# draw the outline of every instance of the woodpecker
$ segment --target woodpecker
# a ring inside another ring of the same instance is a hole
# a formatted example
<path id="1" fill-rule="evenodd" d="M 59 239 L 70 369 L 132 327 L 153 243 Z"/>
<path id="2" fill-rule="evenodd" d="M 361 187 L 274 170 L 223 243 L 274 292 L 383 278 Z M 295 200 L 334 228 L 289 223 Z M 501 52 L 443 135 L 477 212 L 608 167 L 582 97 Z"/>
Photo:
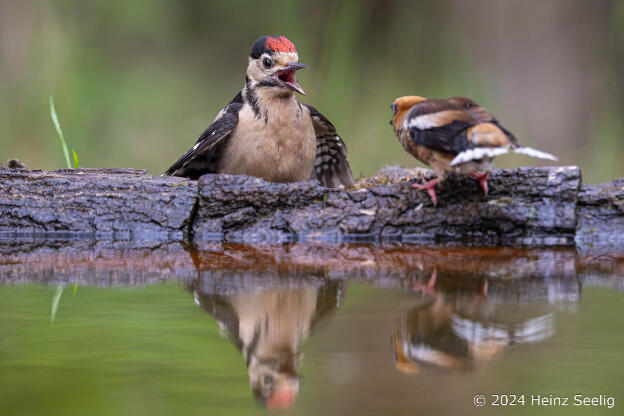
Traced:
<path id="1" fill-rule="evenodd" d="M 282 36 L 262 36 L 254 42 L 249 56 L 245 85 L 229 104 L 219 112 L 216 118 L 197 140 L 196 144 L 166 171 L 163 175 L 181 176 L 196 179 L 207 173 L 241 174 L 260 177 L 270 182 L 292 182 L 316 179 L 327 187 L 352 186 L 354 181 L 346 155 L 346 147 L 331 122 L 313 107 L 299 102 L 295 96 L 295 92 L 305 95 L 295 76 L 296 71 L 307 66 L 299 62 L 294 43 Z"/>
<path id="2" fill-rule="evenodd" d="M 437 172 L 437 178 L 430 181 L 422 180 L 422 184 L 413 184 L 414 188 L 428 191 L 434 206 L 438 204 L 434 186 L 448 177 L 449 173 L 469 174 L 478 180 L 486 197 L 488 193 L 487 177 L 494 157 L 510 151 L 542 159 L 557 160 L 555 156 L 535 149 L 518 145 L 516 138 L 482 107 L 469 98 L 457 97 L 445 99 L 429 99 L 418 96 L 405 96 L 397 98 L 391 106 L 393 113 L 393 118 L 390 123 L 405 150 L 422 162 L 432 167 Z"/>

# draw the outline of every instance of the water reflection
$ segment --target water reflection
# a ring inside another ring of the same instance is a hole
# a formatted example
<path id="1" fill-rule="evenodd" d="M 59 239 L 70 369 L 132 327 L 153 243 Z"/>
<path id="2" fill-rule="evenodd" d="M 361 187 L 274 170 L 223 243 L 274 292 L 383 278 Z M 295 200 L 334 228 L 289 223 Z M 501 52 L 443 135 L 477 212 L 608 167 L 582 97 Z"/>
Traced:
<path id="1" fill-rule="evenodd" d="M 455 265 L 436 258 L 434 271 L 405 269 L 405 274 L 390 279 L 378 272 L 364 278 L 368 284 L 409 294 L 409 307 L 404 310 L 404 300 L 395 307 L 382 309 L 384 314 L 392 314 L 391 325 L 381 328 L 362 322 L 358 323 L 358 338 L 374 339 L 383 338 L 391 332 L 391 353 L 397 370 L 406 373 L 420 373 L 424 367 L 436 371 L 470 371 L 496 359 L 503 359 L 507 351 L 515 345 L 541 342 L 556 334 L 555 312 L 561 310 L 574 311 L 580 298 L 580 284 L 577 275 L 565 267 L 559 269 L 528 267 L 523 270 L 506 269 L 510 263 L 502 262 L 485 273 L 462 267 L 467 260 Z M 303 357 L 298 351 L 319 322 L 331 322 L 326 319 L 343 303 L 346 284 L 362 280 L 347 274 L 343 279 L 328 278 L 326 273 L 293 266 L 276 271 L 270 267 L 227 269 L 214 267 L 226 253 L 220 252 L 200 253 L 197 278 L 190 285 L 196 303 L 213 316 L 226 336 L 241 353 L 246 365 L 252 393 L 261 405 L 271 409 L 290 408 L 299 392 L 300 376 L 297 370 Z M 357 362 L 362 351 L 354 350 L 347 353 Z"/>
<path id="2" fill-rule="evenodd" d="M 563 274 L 558 276 L 539 279 L 531 278 L 492 281 L 482 276 L 474 275 L 443 274 L 439 277 L 435 269 L 425 283 L 419 278 L 410 289 L 416 296 L 415 305 L 401 315 L 392 338 L 393 358 L 396 369 L 406 373 L 418 373 L 423 367 L 448 370 L 471 370 L 492 360 L 502 358 L 507 349 L 516 344 L 541 342 L 555 334 L 555 309 L 573 309 L 580 298 L 580 286 L 576 277 Z"/>
<path id="3" fill-rule="evenodd" d="M 571 249 L 532 249 L 346 245 L 275 245 L 241 246 L 217 243 L 199 252 L 181 244 L 127 247 L 120 243 L 75 241 L 68 244 L 0 245 L 0 285 L 4 291 L 6 347 L 14 355 L 12 367 L 2 374 L 8 386 L 15 383 L 9 376 L 30 373 L 20 389 L 26 391 L 39 374 L 44 357 L 64 372 L 71 371 L 73 361 L 90 370 L 92 363 L 104 363 L 85 386 L 100 397 L 117 397 L 126 385 L 148 385 L 158 378 L 163 384 L 146 391 L 127 390 L 134 397 L 165 397 L 185 414 L 188 402 L 200 411 L 233 389 L 225 380 L 238 381 L 237 399 L 229 403 L 246 415 L 255 396 L 263 407 L 278 409 L 294 406 L 313 414 L 399 414 L 466 414 L 473 410 L 472 397 L 476 392 L 511 391 L 542 385 L 576 386 L 576 376 L 588 379 L 610 377 L 603 390 L 618 380 L 612 357 L 621 357 L 622 331 L 615 320 L 622 301 L 608 290 L 624 288 L 624 257 L 584 256 Z M 53 329 L 46 317 L 55 301 L 53 285 L 81 285 L 76 297 L 65 293 Z M 213 317 L 233 346 L 202 330 L 214 324 Z M 122 376 L 110 383 L 111 357 L 125 357 L 115 370 Z M 29 340 L 13 328 L 28 328 L 35 322 L 40 324 Z M 187 384 L 171 395 L 171 376 L 183 378 Z M 173 365 L 156 377 L 152 371 L 166 361 Z M 197 314 L 192 298 L 212 316 Z M 38 397 L 60 397 L 54 390 L 44 391 Z M 143 286 L 134 290 L 116 290 L 110 286 Z M 20 354 L 31 346 L 29 361 L 19 359 Z M 138 379 L 135 366 L 143 364 L 146 369 Z M 582 287 L 585 291 L 583 309 L 578 308 Z M 43 321 L 37 318 L 38 309 L 46 312 Z M 605 354 L 593 355 L 595 348 L 604 348 Z M 561 312 L 578 310 L 578 317 Z M 127 351 L 119 347 L 130 341 Z M 89 332 L 92 327 L 108 330 Z M 222 352 L 231 347 L 231 356 Z"/>
<path id="4" fill-rule="evenodd" d="M 304 356 L 298 351 L 316 325 L 329 316 L 339 305 L 343 291 L 341 282 L 329 282 L 317 279 L 307 279 L 303 276 L 296 276 L 292 279 L 275 277 L 267 279 L 260 276 L 239 277 L 238 289 L 232 293 L 231 286 L 220 285 L 219 281 L 227 281 L 222 274 L 206 273 L 192 286 L 195 302 L 213 316 L 226 337 L 241 351 L 247 367 L 251 389 L 259 404 L 272 410 L 288 408 L 292 405 L 299 390 L 299 376 L 297 368 Z"/>

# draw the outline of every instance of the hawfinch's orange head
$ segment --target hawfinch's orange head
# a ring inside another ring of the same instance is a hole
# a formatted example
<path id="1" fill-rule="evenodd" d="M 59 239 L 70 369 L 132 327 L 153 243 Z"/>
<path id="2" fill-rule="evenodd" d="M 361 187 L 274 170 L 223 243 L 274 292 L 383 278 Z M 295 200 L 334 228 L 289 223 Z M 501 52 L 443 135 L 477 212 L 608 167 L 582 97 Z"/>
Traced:
<path id="1" fill-rule="evenodd" d="M 402 124 L 404 118 L 407 112 L 415 105 L 428 99 L 420 96 L 404 96 L 396 99 L 391 105 L 393 113 L 393 118 L 390 123 L 393 127 L 395 131 L 398 131 Z"/>

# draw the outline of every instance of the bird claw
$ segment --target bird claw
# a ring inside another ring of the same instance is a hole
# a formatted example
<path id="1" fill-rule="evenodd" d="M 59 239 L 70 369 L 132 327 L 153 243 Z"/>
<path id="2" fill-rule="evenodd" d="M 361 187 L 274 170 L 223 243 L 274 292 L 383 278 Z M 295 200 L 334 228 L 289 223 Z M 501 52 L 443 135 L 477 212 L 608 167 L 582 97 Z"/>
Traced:
<path id="1" fill-rule="evenodd" d="M 430 181 L 425 180 L 424 176 L 421 176 L 422 183 L 420 184 L 416 183 L 412 184 L 412 187 L 419 190 L 426 190 L 430 197 L 434 206 L 438 205 L 437 204 L 437 198 L 434 187 L 439 183 L 439 178 L 434 179 Z"/>
<path id="2" fill-rule="evenodd" d="M 487 198 L 489 189 L 487 181 L 489 173 L 490 172 L 474 172 L 476 173 L 471 173 L 471 176 L 478 180 L 480 185 L 483 190 L 484 194 L 485 198 L 486 196 Z"/>

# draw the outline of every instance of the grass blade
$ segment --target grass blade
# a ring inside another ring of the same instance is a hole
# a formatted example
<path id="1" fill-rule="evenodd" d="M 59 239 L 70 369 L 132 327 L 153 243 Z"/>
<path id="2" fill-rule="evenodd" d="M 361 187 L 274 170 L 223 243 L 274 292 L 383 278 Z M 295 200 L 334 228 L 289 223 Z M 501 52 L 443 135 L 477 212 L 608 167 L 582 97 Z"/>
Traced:
<path id="1" fill-rule="evenodd" d="M 68 148 L 66 144 L 62 130 L 56 113 L 52 95 L 49 97 L 50 109 L 50 114 L 60 140 L 61 144 L 64 154 L 68 170 L 72 168 L 70 161 Z"/>
<path id="2" fill-rule="evenodd" d="M 51 324 L 53 324 L 56 316 L 61 297 L 64 288 L 62 284 L 57 286 L 57 289 L 55 294 L 53 298 L 51 310 Z"/>
<path id="3" fill-rule="evenodd" d="M 79 160 L 75 150 L 73 149 L 72 149 L 74 161 L 74 166 L 75 168 L 79 168 Z"/>

